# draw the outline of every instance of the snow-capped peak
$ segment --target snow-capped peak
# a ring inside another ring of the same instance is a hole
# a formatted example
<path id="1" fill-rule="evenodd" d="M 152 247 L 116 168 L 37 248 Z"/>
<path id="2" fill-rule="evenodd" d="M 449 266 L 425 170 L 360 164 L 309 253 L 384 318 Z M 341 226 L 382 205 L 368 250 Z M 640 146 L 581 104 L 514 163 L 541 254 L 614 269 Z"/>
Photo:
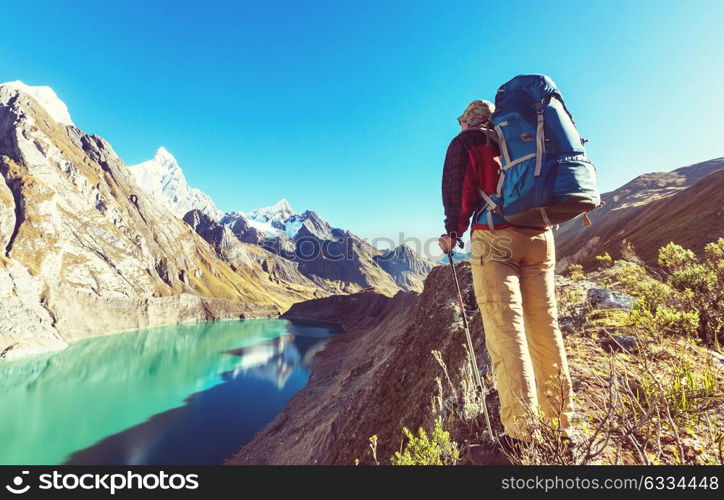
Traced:
<path id="1" fill-rule="evenodd" d="M 167 167 L 169 170 L 173 168 L 179 168 L 177 160 L 175 158 L 165 147 L 161 146 L 157 150 L 153 161 L 159 165 Z"/>
<path id="2" fill-rule="evenodd" d="M 267 222 L 276 221 L 283 222 L 296 214 L 286 199 L 283 198 L 273 205 L 251 211 L 246 215 L 250 218 L 259 222 Z"/>
<path id="3" fill-rule="evenodd" d="M 53 89 L 47 86 L 33 86 L 27 85 L 21 81 L 17 80 L 11 82 L 7 82 L 0 85 L 9 87 L 31 96 L 44 108 L 51 118 L 63 125 L 74 125 L 69 114 L 66 104 L 61 100 L 57 96 Z"/>
<path id="4" fill-rule="evenodd" d="M 302 217 L 296 214 L 287 200 L 283 198 L 276 203 L 270 206 L 253 210 L 244 214 L 250 226 L 255 228 L 268 236 L 274 237 L 283 234 L 290 238 L 294 238 L 299 230 L 303 222 Z"/>
<path id="5" fill-rule="evenodd" d="M 189 187 L 183 172 L 174 156 L 165 147 L 159 147 L 153 159 L 128 167 L 140 187 L 153 198 L 163 203 L 171 209 L 175 215 L 182 219 L 190 210 L 198 209 L 215 221 L 219 221 L 224 215 L 215 205 L 210 197 L 198 189 Z"/>

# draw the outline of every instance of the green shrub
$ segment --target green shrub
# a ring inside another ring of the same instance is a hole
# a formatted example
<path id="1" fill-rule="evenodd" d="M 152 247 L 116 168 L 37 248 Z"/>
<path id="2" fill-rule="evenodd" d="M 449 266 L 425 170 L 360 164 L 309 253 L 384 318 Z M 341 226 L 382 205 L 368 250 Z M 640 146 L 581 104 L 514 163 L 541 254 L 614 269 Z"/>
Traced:
<path id="1" fill-rule="evenodd" d="M 646 270 L 641 265 L 626 261 L 616 261 L 613 270 L 614 283 L 624 291 L 636 297 L 636 308 L 654 313 L 659 305 L 666 302 L 673 292 L 670 286 L 650 276 Z"/>
<path id="2" fill-rule="evenodd" d="M 449 432 L 444 429 L 441 420 L 437 418 L 431 438 L 429 437 L 423 428 L 419 428 L 417 437 L 409 429 L 403 428 L 402 432 L 408 440 L 407 444 L 402 452 L 396 452 L 390 460 L 392 465 L 455 465 L 460 459 L 458 448 L 456 443 L 451 440 Z"/>
<path id="3" fill-rule="evenodd" d="M 696 336 L 699 324 L 699 314 L 695 311 L 679 311 L 671 308 L 665 305 L 658 305 L 653 313 L 649 308 L 638 307 L 638 303 L 631 312 L 629 316 L 630 321 L 633 325 L 641 327 L 657 336 L 664 335 L 675 335 Z"/>
<path id="4" fill-rule="evenodd" d="M 617 260 L 612 269 L 614 283 L 625 291 L 640 298 L 647 293 L 649 288 L 662 286 L 663 284 L 650 276 L 646 270 L 639 264 L 623 260 Z M 665 295 L 665 291 L 661 294 Z"/>
<path id="5" fill-rule="evenodd" d="M 684 248 L 672 242 L 659 249 L 658 261 L 659 265 L 670 272 L 684 268 L 694 264 L 697 262 L 697 258 L 693 251 Z"/>
<path id="6" fill-rule="evenodd" d="M 630 319 L 631 323 L 643 328 L 656 336 L 663 334 L 672 335 L 698 336 L 706 343 L 718 348 L 722 340 L 724 321 L 724 237 L 706 246 L 701 260 L 691 251 L 671 242 L 659 250 L 658 265 L 667 275 L 660 280 L 655 278 L 641 265 L 625 261 L 617 261 L 612 269 L 614 281 L 617 286 L 637 298 L 637 302 L 631 313 Z"/>
<path id="7" fill-rule="evenodd" d="M 570 264 L 568 268 L 569 277 L 574 280 L 581 280 L 585 279 L 585 275 L 583 271 L 583 266 L 579 264 Z"/>
<path id="8" fill-rule="evenodd" d="M 698 259 L 694 253 L 671 242 L 659 251 L 659 265 L 670 273 L 665 281 L 675 292 L 670 301 L 679 306 L 680 310 L 695 311 L 699 317 L 698 333 L 703 340 L 718 347 L 722 339 L 724 323 L 724 237 L 706 245 L 702 259 Z"/>
<path id="9" fill-rule="evenodd" d="M 704 250 L 705 258 L 709 260 L 718 262 L 720 270 L 722 265 L 724 265 L 724 238 L 719 238 L 719 239 L 710 243 L 706 245 Z"/>
<path id="10" fill-rule="evenodd" d="M 611 255 L 607 252 L 604 253 L 604 254 L 596 256 L 595 258 L 599 263 L 600 267 L 609 268 L 613 266 L 613 261 Z"/>

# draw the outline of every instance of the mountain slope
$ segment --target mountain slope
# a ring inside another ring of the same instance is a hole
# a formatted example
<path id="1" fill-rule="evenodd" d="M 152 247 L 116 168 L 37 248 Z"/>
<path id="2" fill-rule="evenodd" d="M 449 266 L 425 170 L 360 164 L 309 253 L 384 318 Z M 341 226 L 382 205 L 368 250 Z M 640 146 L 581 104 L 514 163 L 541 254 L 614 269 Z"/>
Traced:
<path id="1" fill-rule="evenodd" d="M 0 90 L 0 239 L 1 245 L 0 268 L 0 358 L 62 347 L 69 339 L 191 320 L 274 314 L 292 301 L 269 292 L 264 284 L 229 267 L 206 242 L 188 226 L 138 188 L 122 161 L 104 139 L 85 133 L 71 125 L 56 121 L 43 104 L 14 85 L 1 85 Z"/>
<path id="2" fill-rule="evenodd" d="M 378 435 L 378 455 L 383 463 L 400 444 L 401 428 L 431 427 L 432 415 L 427 409 L 436 392 L 436 377 L 441 376 L 441 368 L 430 351 L 439 350 L 446 363 L 451 381 L 457 384 L 461 367 L 466 363 L 465 341 L 459 308 L 453 296 L 454 285 L 450 271 L 441 265 L 432 270 L 421 295 L 401 292 L 391 298 L 368 292 L 342 297 L 330 297 L 293 305 L 283 317 L 339 323 L 345 331 L 332 339 L 314 361 L 314 369 L 307 386 L 294 396 L 283 410 L 227 463 L 240 465 L 333 464 L 354 464 L 357 458 L 369 464 L 366 451 L 370 436 Z M 468 263 L 460 263 L 458 272 L 466 301 L 471 310 L 475 305 Z M 482 322 L 478 313 L 469 315 L 476 352 L 483 352 Z M 481 358 L 479 367 L 487 366 Z"/>
<path id="3" fill-rule="evenodd" d="M 386 272 L 395 277 L 395 281 L 402 289 L 409 290 L 422 290 L 425 277 L 426 277 L 433 267 L 432 263 L 419 257 L 409 246 L 403 244 L 394 249 L 384 252 L 373 258 Z"/>
<path id="4" fill-rule="evenodd" d="M 303 300 L 324 295 L 317 285 L 300 273 L 297 264 L 268 251 L 261 246 L 247 244 L 238 240 L 229 227 L 219 223 L 200 210 L 194 210 L 187 213 L 183 220 L 216 250 L 218 255 L 228 263 L 236 272 L 252 276 L 258 282 L 264 285 L 266 289 L 277 295 L 286 297 L 292 302 Z"/>
<path id="5" fill-rule="evenodd" d="M 458 445 L 462 465 L 469 465 L 467 446 L 484 442 L 485 423 L 468 392 L 474 382 L 460 372 L 468 367 L 464 329 L 451 272 L 442 265 L 432 269 L 421 294 L 399 293 L 391 298 L 369 292 L 319 299 L 294 305 L 283 317 L 337 323 L 343 328 L 313 360 L 313 370 L 307 385 L 293 396 L 285 408 L 226 462 L 241 465 L 318 465 L 389 464 L 390 457 L 410 442 L 401 433 L 403 426 L 415 433 L 421 426 L 429 435 L 438 417 Z M 573 423 L 581 431 L 582 445 L 571 459 L 562 457 L 559 448 L 546 453 L 556 436 L 539 435 L 538 462 L 546 465 L 582 463 L 584 450 L 600 449 L 585 459 L 592 464 L 649 464 L 639 446 L 660 450 L 661 462 L 700 464 L 717 462 L 716 430 L 707 422 L 717 422 L 721 414 L 722 355 L 673 332 L 656 339 L 650 332 L 627 324 L 609 308 L 591 301 L 589 292 L 622 293 L 615 288 L 598 288 L 613 277 L 609 270 L 588 274 L 586 280 L 557 277 L 556 286 L 564 341 L 577 403 Z M 653 393 L 669 405 L 670 386 L 681 380 L 680 363 L 688 367 L 685 377 L 689 380 L 706 380 L 714 389 L 707 393 L 691 382 L 682 399 L 701 400 L 701 405 L 679 417 L 679 430 L 659 426 L 631 443 L 629 423 L 641 417 L 639 406 L 610 409 L 613 397 L 639 398 L 642 384 L 659 384 L 661 393 Z M 456 264 L 478 365 L 488 384 L 486 401 L 493 432 L 501 432 L 499 399 L 485 351 L 483 325 L 475 300 L 469 261 Z M 624 348 L 623 340 L 634 341 L 636 355 Z M 491 465 L 500 464 L 499 457 L 488 456 Z M 445 365 L 444 369 L 432 352 L 437 351 Z M 698 423 L 691 420 L 693 415 L 703 415 Z M 375 456 L 369 446 L 374 435 Z M 589 448 L 586 438 L 596 440 Z"/>
<path id="6" fill-rule="evenodd" d="M 197 189 L 190 188 L 179 165 L 170 153 L 161 148 L 154 159 L 130 167 L 140 187 L 155 199 L 165 204 L 178 216 L 190 223 L 199 217 L 189 213 L 197 211 L 228 229 L 241 243 L 261 246 L 265 251 L 256 254 L 263 267 L 274 267 L 290 280 L 286 285 L 308 289 L 310 282 L 320 293 L 354 293 L 370 287 L 391 296 L 399 290 L 421 290 L 423 280 L 433 265 L 407 247 L 399 247 L 390 252 L 379 251 L 349 231 L 333 227 L 315 212 L 310 209 L 297 214 L 287 200 L 282 199 L 273 205 L 246 212 L 234 211 L 221 214 L 208 196 Z M 219 251 L 215 235 L 203 230 L 200 234 Z M 269 253 L 278 256 L 273 264 L 268 263 Z M 193 224 L 194 228 L 205 228 L 205 224 Z M 230 259 L 228 255 L 221 253 L 221 258 Z M 227 261 L 234 267 L 233 259 Z M 299 272 L 288 272 L 293 268 Z M 318 294 L 303 297 L 310 298 Z"/>
<path id="7" fill-rule="evenodd" d="M 557 249 L 559 256 L 558 266 L 561 270 L 573 263 L 580 263 L 589 268 L 595 263 L 595 256 L 607 252 L 615 259 L 621 257 L 624 242 L 632 245 L 637 255 L 646 262 L 655 263 L 660 247 L 671 241 L 698 252 L 708 243 L 724 235 L 724 206 L 721 201 L 724 190 L 724 168 L 699 178 L 698 182 L 686 188 L 673 190 L 672 194 L 648 201 L 620 207 L 598 220 L 594 225 L 568 239 L 558 240 Z M 724 161 L 712 163 L 724 166 Z"/>
<path id="8" fill-rule="evenodd" d="M 607 224 L 617 225 L 623 227 L 627 225 L 636 209 L 658 200 L 670 197 L 696 183 L 717 170 L 724 168 L 724 157 L 711 160 L 680 168 L 670 172 L 662 172 L 643 174 L 617 189 L 602 195 L 603 206 L 589 214 L 593 224 L 587 228 L 577 219 L 564 224 L 555 232 L 556 244 L 559 260 L 559 269 L 564 269 L 564 266 L 575 261 L 574 254 L 582 250 L 581 257 L 586 253 L 584 247 L 593 245 L 590 241 L 600 237 L 599 233 L 602 225 Z"/>
<path id="9" fill-rule="evenodd" d="M 165 148 L 161 147 L 157 151 L 153 159 L 128 167 L 135 179 L 136 183 L 155 199 L 164 199 L 177 217 L 182 218 L 188 212 L 196 209 L 201 211 L 213 219 L 219 221 L 223 215 L 208 196 L 198 189 L 189 186 L 175 158 Z"/>

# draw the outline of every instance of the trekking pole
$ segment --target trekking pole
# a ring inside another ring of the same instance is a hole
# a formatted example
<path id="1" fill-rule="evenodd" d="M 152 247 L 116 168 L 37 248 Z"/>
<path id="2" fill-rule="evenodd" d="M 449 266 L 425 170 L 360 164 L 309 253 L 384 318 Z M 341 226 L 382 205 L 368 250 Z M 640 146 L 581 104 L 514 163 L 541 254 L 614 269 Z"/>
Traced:
<path id="1" fill-rule="evenodd" d="M 453 250 L 448 251 L 448 258 L 457 292 L 459 303 L 461 310 L 464 328 L 471 360 L 472 369 L 474 373 L 476 382 L 480 390 L 483 404 L 483 411 L 486 424 L 491 440 L 495 440 L 491 425 L 486 402 L 486 388 L 478 367 L 475 353 L 471 336 L 460 285 L 454 265 L 453 256 Z"/>

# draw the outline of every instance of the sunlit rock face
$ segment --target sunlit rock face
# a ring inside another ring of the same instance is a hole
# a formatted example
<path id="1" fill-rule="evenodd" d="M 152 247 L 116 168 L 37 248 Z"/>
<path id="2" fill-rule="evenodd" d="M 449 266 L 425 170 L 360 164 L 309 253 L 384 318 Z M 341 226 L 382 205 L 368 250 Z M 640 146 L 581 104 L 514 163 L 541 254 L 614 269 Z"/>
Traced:
<path id="1" fill-rule="evenodd" d="M 139 189 L 126 166 L 104 139 L 76 129 L 57 97 L 42 89 L 36 91 L 14 83 L 0 85 L 0 268 L 0 357 L 6 358 L 65 346 L 69 339 L 188 320 L 275 314 L 292 301 L 270 294 L 259 281 L 231 269 L 202 238 L 164 206 Z"/>

